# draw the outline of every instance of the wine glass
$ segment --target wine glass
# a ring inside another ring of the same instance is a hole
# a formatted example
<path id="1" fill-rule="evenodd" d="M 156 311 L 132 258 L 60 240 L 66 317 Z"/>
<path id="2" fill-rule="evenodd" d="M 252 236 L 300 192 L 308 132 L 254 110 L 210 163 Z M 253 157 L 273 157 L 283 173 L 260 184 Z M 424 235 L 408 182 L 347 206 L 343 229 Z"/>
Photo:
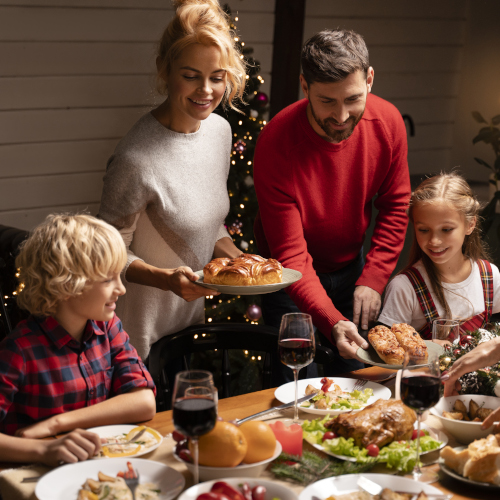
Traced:
<path id="1" fill-rule="evenodd" d="M 217 395 L 211 372 L 200 370 L 189 370 L 180 372 L 176 375 L 173 393 L 173 419 L 176 430 L 189 437 L 192 442 L 194 471 L 193 476 L 194 484 L 198 484 L 199 480 L 198 459 L 198 438 L 212 430 L 215 426 L 217 415 Z"/>
<path id="2" fill-rule="evenodd" d="M 294 374 L 295 388 L 294 423 L 298 423 L 298 409 L 297 405 L 298 391 L 298 373 L 301 368 L 310 364 L 313 360 L 315 352 L 315 339 L 311 316 L 303 313 L 289 313 L 283 315 L 280 326 L 278 341 L 279 354 L 281 362 L 292 369 Z"/>
<path id="3" fill-rule="evenodd" d="M 412 473 L 413 479 L 425 483 L 435 482 L 438 477 L 435 473 L 428 471 L 422 472 L 420 468 L 420 442 L 421 418 L 424 411 L 429 409 L 436 405 L 440 398 L 441 385 L 439 363 L 439 356 L 437 353 L 429 352 L 427 361 L 419 357 L 412 356 L 409 352 L 406 352 L 404 358 L 400 389 L 402 402 L 407 406 L 411 408 L 416 412 L 418 425 L 417 432 L 417 454 L 416 463 Z"/>
<path id="4" fill-rule="evenodd" d="M 438 343 L 446 347 L 450 347 L 454 344 L 458 344 L 460 337 L 460 323 L 458 320 L 448 319 L 437 319 L 433 321 L 432 334 L 432 339 L 440 341 Z"/>

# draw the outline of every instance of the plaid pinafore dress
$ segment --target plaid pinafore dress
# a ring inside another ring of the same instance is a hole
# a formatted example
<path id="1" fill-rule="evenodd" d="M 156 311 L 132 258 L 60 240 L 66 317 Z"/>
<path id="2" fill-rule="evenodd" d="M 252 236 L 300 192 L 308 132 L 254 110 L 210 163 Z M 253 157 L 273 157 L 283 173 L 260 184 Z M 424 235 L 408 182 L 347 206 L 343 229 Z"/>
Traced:
<path id="1" fill-rule="evenodd" d="M 413 287 L 418 299 L 421 308 L 427 322 L 426 324 L 419 332 L 422 338 L 428 340 L 432 340 L 432 322 L 439 317 L 435 304 L 422 276 L 416 268 L 412 267 L 403 274 L 408 277 Z M 491 266 L 489 262 L 482 260 L 477 260 L 482 283 L 485 306 L 485 311 L 469 319 L 460 325 L 460 334 L 470 331 L 473 331 L 483 327 L 487 324 L 492 313 L 493 295 L 493 278 Z"/>

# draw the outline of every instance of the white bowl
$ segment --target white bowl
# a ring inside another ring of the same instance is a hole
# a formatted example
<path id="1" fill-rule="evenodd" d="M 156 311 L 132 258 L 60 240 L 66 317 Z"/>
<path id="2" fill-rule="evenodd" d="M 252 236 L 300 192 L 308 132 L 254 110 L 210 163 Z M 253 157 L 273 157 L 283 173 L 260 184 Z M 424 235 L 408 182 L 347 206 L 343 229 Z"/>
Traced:
<path id="1" fill-rule="evenodd" d="M 440 419 L 445 430 L 455 438 L 459 443 L 468 444 L 475 440 L 483 438 L 492 433 L 493 427 L 485 430 L 481 429 L 482 422 L 471 422 L 460 420 L 454 420 L 449 418 L 443 417 L 443 411 L 451 412 L 454 404 L 457 399 L 462 400 L 468 409 L 471 398 L 481 407 L 490 408 L 494 410 L 500 407 L 500 398 L 490 396 L 476 395 L 460 395 L 441 398 L 437 404 L 430 410 L 432 414 Z"/>
<path id="2" fill-rule="evenodd" d="M 225 477 L 223 476 L 216 481 L 223 481 L 236 488 L 243 483 L 246 482 L 252 487 L 259 485 L 264 486 L 266 489 L 265 500 L 271 500 L 274 498 L 278 498 L 281 500 L 298 500 L 298 496 L 294 491 L 287 487 L 278 483 L 267 480 L 259 479 L 250 479 L 246 477 Z M 209 492 L 214 482 L 217 482 L 213 480 L 195 485 L 186 490 L 179 496 L 177 500 L 196 500 L 199 494 Z"/>
<path id="3" fill-rule="evenodd" d="M 256 477 L 260 476 L 270 462 L 276 459 L 280 454 L 282 450 L 282 445 L 276 440 L 276 447 L 273 456 L 266 460 L 250 464 L 241 464 L 235 467 L 219 467 L 199 466 L 199 475 L 200 481 L 211 481 L 209 480 L 231 477 Z M 183 460 L 174 453 L 174 457 L 185 465 L 192 474 L 194 470 L 194 465 Z"/>

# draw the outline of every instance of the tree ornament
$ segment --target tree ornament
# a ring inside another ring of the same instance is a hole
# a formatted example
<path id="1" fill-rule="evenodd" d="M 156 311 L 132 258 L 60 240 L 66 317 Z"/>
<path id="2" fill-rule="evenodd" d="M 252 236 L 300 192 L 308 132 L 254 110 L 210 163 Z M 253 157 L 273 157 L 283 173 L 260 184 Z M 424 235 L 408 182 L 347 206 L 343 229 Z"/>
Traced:
<path id="1" fill-rule="evenodd" d="M 444 370 L 449 367 L 450 364 L 452 360 L 450 359 L 452 358 L 447 356 L 441 359 L 441 361 L 440 369 L 443 370 Z"/>
<path id="2" fill-rule="evenodd" d="M 257 118 L 259 115 L 258 111 L 253 109 L 251 109 L 250 112 L 250 116 L 253 118 Z"/>
<path id="3" fill-rule="evenodd" d="M 455 349 L 454 348 L 453 354 L 454 356 L 458 356 L 461 352 L 461 349 L 457 349 L 459 348 Z"/>
<path id="4" fill-rule="evenodd" d="M 262 314 L 261 308 L 257 305 L 256 304 L 252 304 L 247 308 L 246 315 L 250 320 L 255 321 L 259 320 L 261 318 Z"/>
<path id="5" fill-rule="evenodd" d="M 243 140 L 239 139 L 234 145 L 234 149 L 236 153 L 241 154 L 243 154 L 246 150 L 247 145 Z"/>
<path id="6" fill-rule="evenodd" d="M 246 251 L 249 247 L 249 243 L 244 240 L 242 240 L 240 244 L 240 248 L 244 251 Z"/>
<path id="7" fill-rule="evenodd" d="M 463 347 L 467 346 L 473 341 L 473 337 L 470 335 L 462 335 L 460 339 L 460 345 Z"/>
<path id="8" fill-rule="evenodd" d="M 265 107 L 268 103 L 269 99 L 267 95 L 264 93 L 259 91 L 255 95 L 254 100 L 257 106 L 257 107 L 261 108 Z"/>

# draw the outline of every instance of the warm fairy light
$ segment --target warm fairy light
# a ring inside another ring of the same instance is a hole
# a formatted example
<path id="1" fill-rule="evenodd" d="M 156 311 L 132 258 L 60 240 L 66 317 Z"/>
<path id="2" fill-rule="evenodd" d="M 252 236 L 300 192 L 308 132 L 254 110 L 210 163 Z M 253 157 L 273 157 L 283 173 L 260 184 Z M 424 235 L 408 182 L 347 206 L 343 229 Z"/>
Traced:
<path id="1" fill-rule="evenodd" d="M 243 59 L 244 57 L 244 55 L 240 55 L 240 59 Z"/>
<path id="2" fill-rule="evenodd" d="M 240 125 L 242 125 L 242 121 L 241 120 L 237 123 Z M 236 134 L 235 133 L 235 135 L 236 135 Z"/>
<path id="3" fill-rule="evenodd" d="M 251 359 L 254 360 L 255 360 L 255 356 L 252 356 Z"/>
<path id="4" fill-rule="evenodd" d="M 230 320 L 231 319 L 229 315 L 227 318 L 227 320 Z"/>
<path id="5" fill-rule="evenodd" d="M 247 79 L 249 79 L 249 75 L 247 73 L 246 78 Z"/>
<path id="6" fill-rule="evenodd" d="M 235 160 L 232 160 L 231 164 L 232 162 L 232 165 L 235 165 L 236 161 L 235 163 Z"/>
<path id="7" fill-rule="evenodd" d="M 253 244 L 254 243 L 253 240 L 250 240 L 250 244 Z"/>
<path id="8" fill-rule="evenodd" d="M 234 137 L 237 137 L 237 133 L 234 133 Z"/>
<path id="9" fill-rule="evenodd" d="M 247 139 L 252 140 L 252 137 L 251 136 Z"/>
<path id="10" fill-rule="evenodd" d="M 267 123 L 265 119 L 263 122 L 264 125 Z"/>
<path id="11" fill-rule="evenodd" d="M 202 337 L 205 337 L 206 335 L 206 333 L 202 333 Z"/>
<path id="12" fill-rule="evenodd" d="M 244 209 L 244 207 L 245 209 L 244 204 L 240 204 L 240 208 Z"/>
<path id="13" fill-rule="evenodd" d="M 243 42 L 241 42 L 241 45 L 244 46 L 246 44 Z"/>
<path id="14" fill-rule="evenodd" d="M 194 337 L 194 339 L 198 339 L 198 334 L 195 334 Z"/>
<path id="15" fill-rule="evenodd" d="M 208 318 L 208 322 L 212 322 L 212 318 Z"/>
<path id="16" fill-rule="evenodd" d="M 258 356 L 257 359 L 260 360 L 261 360 L 261 356 Z"/>
<path id="17" fill-rule="evenodd" d="M 248 161 L 247 164 L 250 165 L 253 163 L 250 161 Z"/>
<path id="18" fill-rule="evenodd" d="M 244 159 L 244 155 L 240 155 L 240 159 Z"/>
<path id="19" fill-rule="evenodd" d="M 239 38 L 237 37 L 234 38 L 235 41 L 239 41 Z"/>
<path id="20" fill-rule="evenodd" d="M 235 17 L 235 18 L 236 23 L 239 19 L 238 17 Z"/>
<path id="21" fill-rule="evenodd" d="M 249 354 L 248 350 L 245 350 L 244 352 L 247 356 Z"/>

